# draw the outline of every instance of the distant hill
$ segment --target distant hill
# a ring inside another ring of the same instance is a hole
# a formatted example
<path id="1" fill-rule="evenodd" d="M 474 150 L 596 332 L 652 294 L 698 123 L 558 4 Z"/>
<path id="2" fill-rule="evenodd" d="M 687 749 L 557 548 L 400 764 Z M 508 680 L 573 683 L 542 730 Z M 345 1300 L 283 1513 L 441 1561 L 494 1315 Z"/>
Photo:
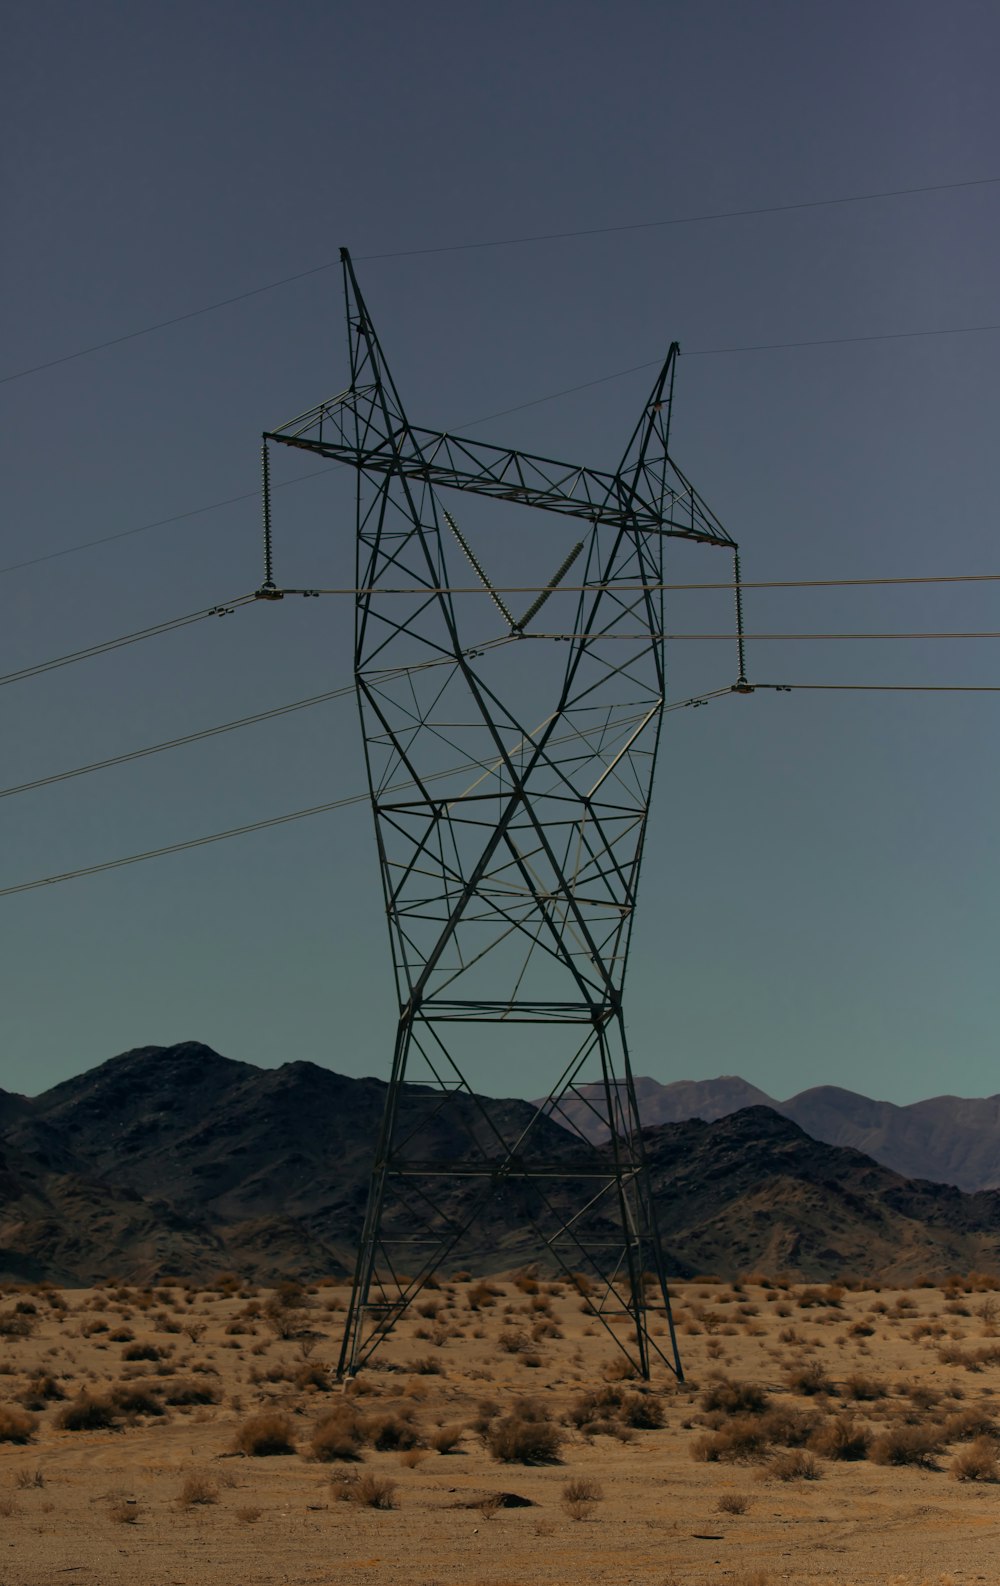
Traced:
<path id="1" fill-rule="evenodd" d="M 114 1276 L 143 1283 L 170 1276 L 210 1277 L 233 1268 L 262 1283 L 284 1275 L 342 1274 L 351 1268 L 363 1217 L 373 1148 L 385 1093 L 382 1081 L 348 1078 L 302 1062 L 267 1071 L 225 1058 L 198 1042 L 130 1051 L 33 1099 L 16 1098 L 0 1131 L 0 1282 L 50 1280 L 72 1286 Z M 788 1117 L 756 1103 L 708 1121 L 690 1118 L 660 1123 L 645 1132 L 653 1189 L 672 1273 L 681 1277 L 711 1271 L 727 1278 L 757 1267 L 819 1280 L 846 1274 L 910 1282 L 917 1274 L 1000 1268 L 1000 1190 L 967 1195 L 946 1184 L 907 1179 L 854 1149 L 818 1142 Z M 490 1138 L 494 1123 L 509 1139 L 534 1116 L 534 1105 L 515 1099 L 459 1098 L 459 1113 L 449 1122 L 427 1116 L 427 1092 L 408 1086 L 402 1111 L 421 1132 L 429 1160 L 467 1152 L 470 1137 Z M 507 1269 L 540 1253 L 516 1203 L 493 1195 L 455 1261 L 483 1271 Z M 546 1183 L 546 1194 L 566 1212 L 584 1199 L 573 1176 L 607 1151 L 548 1121 L 544 1149 L 565 1171 Z M 755 1090 L 738 1079 L 709 1084 L 700 1104 L 722 1109 Z M 642 1093 L 658 1104 L 669 1091 L 676 1107 L 699 1102 L 697 1085 L 664 1087 L 647 1080 Z M 848 1092 L 805 1092 L 815 1103 Z M 454 1210 L 469 1190 L 454 1188 Z"/>
<path id="2" fill-rule="evenodd" d="M 775 1100 L 735 1075 L 716 1079 L 661 1084 L 650 1078 L 635 1079 L 641 1122 L 647 1127 L 694 1118 L 712 1122 L 749 1106 L 764 1105 L 796 1122 L 812 1137 L 830 1144 L 853 1147 L 907 1176 L 927 1178 L 972 1192 L 1000 1186 L 1000 1095 L 977 1099 L 942 1096 L 902 1106 L 869 1098 L 835 1086 L 814 1087 L 784 1101 Z M 585 1099 L 566 1102 L 558 1116 L 564 1124 L 594 1142 L 607 1137 L 607 1126 L 599 1121 L 600 1095 L 597 1086 L 580 1086 Z"/>

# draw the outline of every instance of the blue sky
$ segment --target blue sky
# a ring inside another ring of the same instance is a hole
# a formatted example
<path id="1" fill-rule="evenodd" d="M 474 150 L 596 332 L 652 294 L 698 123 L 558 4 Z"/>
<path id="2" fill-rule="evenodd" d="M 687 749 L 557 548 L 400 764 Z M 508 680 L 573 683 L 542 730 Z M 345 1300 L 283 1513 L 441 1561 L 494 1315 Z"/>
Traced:
<path id="1" fill-rule="evenodd" d="M 11 6 L 1 84 L 6 120 L 3 365 L 10 374 L 328 262 L 348 244 L 411 418 L 448 428 L 660 357 L 672 338 L 681 344 L 673 435 L 677 459 L 741 545 L 748 580 L 851 578 L 999 572 L 992 473 L 997 427 L 996 331 L 729 354 L 715 349 L 994 324 L 1000 184 L 490 248 L 460 245 L 1000 177 L 995 76 L 1000 17 L 992 4 L 576 3 L 449 5 L 53 4 Z M 996 1091 L 998 694 L 762 693 L 667 717 L 627 992 L 635 1071 L 666 1080 L 737 1072 L 778 1095 L 829 1082 L 891 1098 Z M 395 1014 L 369 813 L 361 807 L 0 901 L 4 983 L 1 1085 L 31 1093 L 131 1046 L 197 1039 L 259 1065 L 306 1058 L 345 1072 L 386 1074 Z M 259 434 L 341 388 L 347 372 L 339 273 L 336 268 L 2 385 L 5 496 L 0 563 L 5 567 L 256 489 Z M 2 689 L 4 787 L 350 682 L 351 602 L 332 599 L 253 608 Z M 364 767 L 350 699 L 2 802 L 4 886 L 361 792 Z M 5 672 L 250 591 L 260 580 L 260 505 L 251 500 L 0 575 Z M 747 592 L 750 632 L 997 630 L 996 584 Z M 749 675 L 760 682 L 1000 684 L 995 640 L 750 643 Z M 515 412 L 473 431 L 481 437 L 604 467 L 617 460 L 652 379 L 648 370 Z M 353 574 L 351 480 L 337 469 L 275 492 L 277 576 L 288 584 L 350 584 Z M 736 668 L 731 646 L 681 642 L 668 649 L 673 699 L 730 682 Z M 676 594 L 669 627 L 714 632 L 732 620 L 726 596 Z M 487 1088 L 536 1093 L 542 1051 L 526 1047 Z M 679 546 L 671 561 L 679 581 L 727 576 L 718 552 Z M 307 471 L 293 454 L 275 460 L 276 484 Z"/>

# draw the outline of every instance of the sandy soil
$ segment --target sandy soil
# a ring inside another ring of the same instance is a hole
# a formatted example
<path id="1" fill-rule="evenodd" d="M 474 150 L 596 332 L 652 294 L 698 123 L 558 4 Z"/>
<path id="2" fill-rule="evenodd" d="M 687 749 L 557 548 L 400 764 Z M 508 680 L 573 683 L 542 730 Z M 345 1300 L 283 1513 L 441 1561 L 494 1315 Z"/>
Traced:
<path id="1" fill-rule="evenodd" d="M 6 1292 L 0 1309 L 0 1586 L 252 1586 L 415 1582 L 422 1586 L 504 1586 L 591 1581 L 617 1586 L 775 1586 L 786 1581 L 822 1586 L 951 1586 L 1000 1581 L 1000 1490 L 989 1431 L 1000 1385 L 1000 1305 L 990 1290 L 973 1285 L 877 1292 L 696 1281 L 674 1290 L 687 1382 L 679 1388 L 665 1371 L 652 1384 L 664 1425 L 634 1428 L 624 1421 L 658 1419 L 642 1385 L 620 1379 L 620 1355 L 573 1289 L 523 1277 L 494 1281 L 494 1294 L 467 1280 L 442 1283 L 400 1327 L 346 1394 L 326 1384 L 337 1350 L 346 1290 L 328 1285 L 280 1298 L 238 1287 Z M 497 1461 L 472 1423 L 496 1425 L 524 1397 L 562 1433 L 557 1462 L 529 1465 Z M 118 1428 L 66 1430 L 58 1419 L 82 1390 L 99 1399 L 121 1387 L 151 1392 L 166 1413 L 119 1412 Z M 370 1429 L 358 1461 L 315 1459 L 310 1440 L 324 1417 L 353 1407 Z M 288 1415 L 295 1453 L 261 1456 L 234 1451 L 249 1418 Z M 862 1457 L 845 1461 L 802 1447 L 804 1413 L 821 1429 L 851 1414 Z M 368 1477 L 395 1484 L 391 1508 L 374 1508 L 356 1499 Z M 609 1388 L 621 1401 L 582 1417 L 581 1395 Z M 922 1465 L 877 1463 L 884 1434 Z M 417 1448 L 372 1448 L 373 1416 L 393 1435 Z M 595 1484 L 596 1492 L 566 1501 L 571 1482 Z M 521 1508 L 497 1505 L 502 1492 L 531 1500 Z M 981 1479 L 955 1479 L 963 1459 Z M 907 1450 L 920 1433 L 938 1448 Z M 771 1429 L 754 1444 L 753 1422 Z"/>

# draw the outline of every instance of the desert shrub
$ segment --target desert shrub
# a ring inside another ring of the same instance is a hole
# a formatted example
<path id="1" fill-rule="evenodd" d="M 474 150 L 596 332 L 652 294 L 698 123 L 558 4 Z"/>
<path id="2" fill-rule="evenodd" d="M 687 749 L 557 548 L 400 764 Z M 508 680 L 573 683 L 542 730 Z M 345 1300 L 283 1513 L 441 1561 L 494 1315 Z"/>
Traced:
<path id="1" fill-rule="evenodd" d="M 126 1326 L 122 1326 L 109 1333 L 108 1337 L 110 1342 L 121 1343 L 129 1343 L 134 1339 L 135 1335 L 131 1328 Z"/>
<path id="2" fill-rule="evenodd" d="M 203 1405 L 220 1402 L 221 1394 L 219 1387 L 209 1381 L 190 1378 L 175 1378 L 163 1383 L 161 1390 L 168 1405 L 177 1406 Z"/>
<path id="3" fill-rule="evenodd" d="M 604 1493 L 599 1482 L 586 1478 L 574 1478 L 564 1484 L 561 1496 L 561 1504 L 564 1511 L 572 1520 L 581 1521 L 587 1519 L 593 1512 L 596 1503 L 603 1499 Z"/>
<path id="4" fill-rule="evenodd" d="M 796 1480 L 818 1480 L 821 1475 L 820 1468 L 811 1454 L 801 1449 L 796 1449 L 776 1454 L 768 1460 L 761 1473 L 764 1477 L 785 1482 Z"/>
<path id="5" fill-rule="evenodd" d="M 852 1324 L 849 1330 L 850 1335 L 856 1337 L 870 1337 L 874 1335 L 875 1329 L 868 1321 L 861 1319 Z"/>
<path id="6" fill-rule="evenodd" d="M 53 1423 L 60 1429 L 72 1431 L 85 1431 L 118 1428 L 122 1415 L 110 1395 L 94 1395 L 84 1392 L 57 1412 Z"/>
<path id="7" fill-rule="evenodd" d="M 442 1370 L 441 1364 L 432 1357 L 426 1356 L 412 1359 L 406 1363 L 405 1369 L 416 1375 L 440 1375 Z"/>
<path id="8" fill-rule="evenodd" d="M 386 1411 L 367 1417 L 363 1424 L 363 1438 L 378 1450 L 403 1450 L 417 1447 L 422 1441 L 421 1432 L 408 1413 Z"/>
<path id="9" fill-rule="evenodd" d="M 821 1423 L 818 1415 L 813 1411 L 802 1410 L 791 1406 L 780 1405 L 772 1408 L 759 1418 L 761 1433 L 769 1442 L 787 1447 L 805 1447 Z"/>
<path id="10" fill-rule="evenodd" d="M 397 1507 L 396 1494 L 396 1484 L 390 1480 L 378 1477 L 370 1473 L 365 1473 L 351 1486 L 350 1495 L 353 1502 L 379 1510 L 390 1510 Z"/>
<path id="11" fill-rule="evenodd" d="M 12 1340 L 30 1337 L 34 1330 L 34 1319 L 30 1316 L 18 1314 L 14 1311 L 0 1312 L 0 1337 Z"/>
<path id="12" fill-rule="evenodd" d="M 866 1376 L 860 1373 L 851 1373 L 845 1380 L 843 1386 L 843 1396 L 854 1401 L 875 1401 L 884 1398 L 887 1393 L 887 1386 L 882 1380 Z"/>
<path id="13" fill-rule="evenodd" d="M 770 1401 L 767 1392 L 757 1384 L 737 1381 L 723 1377 L 710 1384 L 701 1397 L 702 1408 L 706 1411 L 716 1411 L 728 1414 L 761 1414 L 769 1407 Z"/>
<path id="14" fill-rule="evenodd" d="M 143 1415 L 160 1416 L 165 1413 L 164 1406 L 157 1394 L 144 1385 L 136 1383 L 121 1383 L 112 1388 L 109 1396 L 115 1408 L 125 1416 L 129 1417 Z"/>
<path id="15" fill-rule="evenodd" d="M 501 1462 L 513 1462 L 531 1465 L 556 1462 L 563 1437 L 559 1429 L 548 1417 L 544 1409 L 531 1401 L 520 1401 L 511 1414 L 492 1420 L 485 1434 L 486 1445 L 494 1459 Z"/>
<path id="16" fill-rule="evenodd" d="M 656 1395 L 637 1392 L 625 1392 L 621 1396 L 618 1414 L 619 1420 L 626 1426 L 638 1429 L 657 1429 L 663 1426 L 665 1417 L 662 1402 Z"/>
<path id="17" fill-rule="evenodd" d="M 732 1418 L 721 1428 L 703 1435 L 695 1441 L 690 1450 L 692 1458 L 705 1462 L 742 1462 L 760 1459 L 769 1451 L 772 1441 L 761 1418 L 749 1415 Z"/>
<path id="18" fill-rule="evenodd" d="M 430 1446 L 436 1451 L 442 1454 L 450 1453 L 459 1443 L 463 1435 L 464 1429 L 461 1423 L 450 1423 L 435 1430 L 428 1439 Z"/>
<path id="19" fill-rule="evenodd" d="M 945 1420 L 942 1429 L 942 1441 L 947 1444 L 984 1437 L 1000 1438 L 1000 1427 L 992 1414 L 984 1408 L 971 1406 L 956 1412 Z"/>
<path id="20" fill-rule="evenodd" d="M 276 1294 L 268 1302 L 264 1309 L 264 1318 L 279 1339 L 290 1340 L 298 1337 L 303 1325 L 303 1319 L 299 1311 L 291 1307 Z"/>
<path id="21" fill-rule="evenodd" d="M 538 1342 L 546 1338 L 560 1339 L 564 1336 L 562 1330 L 551 1317 L 544 1317 L 534 1323 L 531 1329 L 531 1337 L 533 1341 Z M 637 1375 L 633 1368 L 632 1375 Z"/>
<path id="22" fill-rule="evenodd" d="M 819 1362 L 808 1362 L 791 1367 L 786 1374 L 786 1382 L 790 1390 L 804 1396 L 830 1395 L 836 1392 L 836 1386 Z"/>
<path id="23" fill-rule="evenodd" d="M 29 1441 L 34 1433 L 36 1424 L 35 1417 L 24 1409 L 13 1405 L 0 1405 L 0 1442 L 8 1442 L 23 1444 Z"/>
<path id="24" fill-rule="evenodd" d="M 492 1399 L 484 1399 L 479 1402 L 476 1415 L 470 1423 L 473 1430 L 481 1435 L 485 1435 L 492 1421 L 500 1412 L 500 1405 Z"/>
<path id="25" fill-rule="evenodd" d="M 217 1484 L 209 1477 L 202 1474 L 192 1473 L 187 1476 L 182 1485 L 178 1500 L 183 1507 L 214 1504 L 218 1501 L 219 1491 Z"/>
<path id="26" fill-rule="evenodd" d="M 497 1342 L 501 1350 L 511 1354 L 518 1354 L 528 1346 L 529 1340 L 527 1333 L 521 1329 L 505 1329 L 499 1334 Z"/>
<path id="27" fill-rule="evenodd" d="M 663 1404 L 658 1397 L 609 1384 L 603 1388 L 588 1391 L 573 1401 L 566 1415 L 567 1422 L 589 1435 L 609 1434 L 616 1435 L 622 1426 L 644 1429 L 656 1429 L 664 1424 Z"/>
<path id="28" fill-rule="evenodd" d="M 65 1395 L 55 1377 L 47 1373 L 39 1372 L 30 1377 L 24 1389 L 18 1396 L 22 1404 L 26 1409 L 35 1411 L 44 1409 L 47 1403 L 64 1399 Z"/>
<path id="29" fill-rule="evenodd" d="M 594 1502 L 601 1501 L 604 1497 L 604 1491 L 599 1481 L 591 1478 L 575 1477 L 565 1483 L 562 1489 L 562 1497 L 571 1501 L 582 1500 Z"/>
<path id="30" fill-rule="evenodd" d="M 358 1415 L 351 1405 L 343 1403 L 322 1418 L 313 1431 L 310 1446 L 313 1457 L 322 1462 L 357 1460 L 361 1457 L 362 1433 Z"/>
<path id="31" fill-rule="evenodd" d="M 630 1381 L 636 1380 L 639 1376 L 639 1372 L 631 1360 L 623 1354 L 613 1359 L 603 1368 L 602 1375 L 607 1382 Z"/>
<path id="32" fill-rule="evenodd" d="M 940 1450 L 940 1438 L 937 1428 L 904 1424 L 891 1428 L 873 1441 L 868 1455 L 875 1464 L 896 1466 L 913 1465 L 931 1469 L 935 1468 L 934 1457 Z"/>
<path id="33" fill-rule="evenodd" d="M 466 1303 L 471 1310 L 477 1311 L 494 1305 L 498 1296 L 503 1294 L 503 1290 L 495 1284 L 487 1280 L 481 1280 L 469 1287 L 466 1294 Z"/>
<path id="34" fill-rule="evenodd" d="M 907 1396 L 911 1402 L 912 1406 L 920 1413 L 921 1417 L 940 1403 L 942 1395 L 940 1390 L 926 1383 L 899 1383 L 897 1391 Z"/>
<path id="35" fill-rule="evenodd" d="M 955 1479 L 962 1481 L 978 1481 L 994 1483 L 1000 1480 L 1000 1469 L 998 1465 L 996 1444 L 988 1437 L 980 1437 L 959 1452 L 951 1463 L 950 1472 Z"/>
<path id="36" fill-rule="evenodd" d="M 750 1500 L 745 1494 L 728 1493 L 720 1496 L 715 1507 L 718 1512 L 731 1515 L 741 1515 L 747 1512 L 750 1505 Z"/>
<path id="37" fill-rule="evenodd" d="M 118 1524 L 136 1524 L 141 1516 L 141 1508 L 136 1500 L 118 1500 L 109 1506 L 108 1515 L 112 1522 Z"/>
<path id="38" fill-rule="evenodd" d="M 238 1521 L 244 1524 L 252 1524 L 260 1519 L 262 1511 L 258 1506 L 250 1505 L 238 1507 L 235 1511 L 235 1515 Z"/>
<path id="39" fill-rule="evenodd" d="M 268 1409 L 248 1418 L 237 1431 L 234 1441 L 234 1448 L 243 1454 L 257 1457 L 295 1453 L 293 1420 L 286 1412 Z"/>
<path id="40" fill-rule="evenodd" d="M 124 1361 L 159 1361 L 162 1357 L 162 1352 L 158 1346 L 150 1342 L 138 1342 L 128 1344 L 121 1354 Z"/>
<path id="41" fill-rule="evenodd" d="M 844 1295 L 844 1289 L 838 1284 L 829 1284 L 825 1288 L 807 1287 L 801 1290 L 796 1297 L 796 1305 L 802 1309 L 821 1307 L 840 1308 Z"/>
<path id="42" fill-rule="evenodd" d="M 307 1362 L 294 1371 L 292 1380 L 299 1391 L 329 1392 L 331 1388 L 329 1369 L 320 1362 Z"/>
<path id="43" fill-rule="evenodd" d="M 820 1427 L 812 1436 L 809 1443 L 810 1449 L 826 1458 L 838 1461 L 856 1461 L 866 1459 L 872 1438 L 871 1430 L 849 1413 L 833 1417 Z"/>

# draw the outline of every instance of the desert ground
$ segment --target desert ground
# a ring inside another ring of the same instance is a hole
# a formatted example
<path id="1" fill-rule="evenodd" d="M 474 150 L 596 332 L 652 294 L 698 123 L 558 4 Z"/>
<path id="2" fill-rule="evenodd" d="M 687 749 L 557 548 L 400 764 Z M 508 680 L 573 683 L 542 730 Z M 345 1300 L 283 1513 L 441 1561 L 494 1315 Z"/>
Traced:
<path id="1" fill-rule="evenodd" d="M 757 1274 L 737 1284 L 702 1278 L 673 1288 L 685 1383 L 660 1368 L 649 1386 L 635 1379 L 582 1289 L 528 1270 L 484 1281 L 462 1274 L 423 1291 L 407 1316 L 346 1388 L 332 1382 L 348 1289 L 336 1283 L 258 1291 L 228 1276 L 207 1288 L 173 1282 L 150 1289 L 119 1283 L 88 1290 L 8 1286 L 0 1303 L 0 1586 L 262 1586 L 399 1582 L 461 1586 L 604 1582 L 619 1586 L 779 1586 L 951 1586 L 1000 1581 L 1000 1300 L 997 1280 L 973 1276 L 907 1290 L 807 1285 Z"/>

